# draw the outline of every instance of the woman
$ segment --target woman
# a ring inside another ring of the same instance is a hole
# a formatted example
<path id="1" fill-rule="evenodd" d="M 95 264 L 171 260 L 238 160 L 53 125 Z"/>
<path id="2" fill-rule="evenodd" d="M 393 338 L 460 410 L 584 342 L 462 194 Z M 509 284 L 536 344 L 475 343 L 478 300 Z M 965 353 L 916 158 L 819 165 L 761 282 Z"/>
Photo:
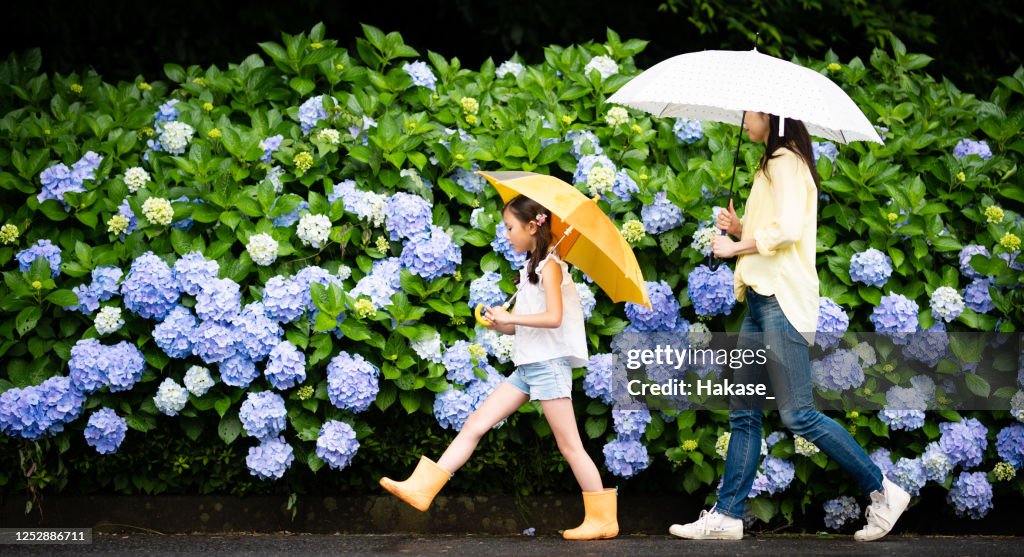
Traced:
<path id="1" fill-rule="evenodd" d="M 738 257 L 734 286 L 737 301 L 748 303 L 740 334 L 741 347 L 768 349 L 767 363 L 742 366 L 736 371 L 735 382 L 752 384 L 770 381 L 785 427 L 812 442 L 852 475 L 865 493 L 870 493 L 871 503 L 866 512 L 867 525 L 855 534 L 856 541 L 872 541 L 887 535 L 909 502 L 909 494 L 886 478 L 844 427 L 814 408 L 808 347 L 813 344 L 818 317 L 818 280 L 815 268 L 817 190 L 818 182 L 809 135 L 802 122 L 767 114 L 747 112 L 743 127 L 752 141 L 764 142 L 766 146 L 741 222 L 730 201 L 729 209 L 720 212 L 716 225 L 740 240 L 718 235 L 712 240 L 713 253 L 720 258 Z M 731 435 L 724 474 L 716 505 L 691 524 L 671 526 L 670 534 L 689 539 L 741 539 L 743 535 L 743 510 L 761 458 L 761 418 L 764 399 L 735 397 L 730 402 Z"/>

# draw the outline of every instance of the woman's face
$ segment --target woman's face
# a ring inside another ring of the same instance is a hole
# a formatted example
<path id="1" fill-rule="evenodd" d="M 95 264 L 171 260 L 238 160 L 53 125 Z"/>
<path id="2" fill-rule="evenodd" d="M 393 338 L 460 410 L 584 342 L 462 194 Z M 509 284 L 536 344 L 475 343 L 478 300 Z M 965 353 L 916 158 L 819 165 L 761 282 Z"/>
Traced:
<path id="1" fill-rule="evenodd" d="M 747 133 L 750 140 L 756 142 L 764 142 L 766 139 L 770 130 L 770 118 L 769 114 L 758 112 L 747 112 L 744 122 L 744 128 Z"/>
<path id="2" fill-rule="evenodd" d="M 513 215 L 512 211 L 505 209 L 502 216 L 510 244 L 517 253 L 524 253 L 532 250 L 536 244 L 536 240 L 535 235 L 537 231 L 536 223 L 532 221 L 524 223 Z"/>

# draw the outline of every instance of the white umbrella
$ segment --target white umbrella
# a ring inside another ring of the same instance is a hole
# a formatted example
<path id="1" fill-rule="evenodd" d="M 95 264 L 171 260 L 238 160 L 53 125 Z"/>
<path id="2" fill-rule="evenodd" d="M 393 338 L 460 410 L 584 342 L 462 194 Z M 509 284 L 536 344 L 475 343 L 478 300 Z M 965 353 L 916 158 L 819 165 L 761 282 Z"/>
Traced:
<path id="1" fill-rule="evenodd" d="M 803 121 L 810 134 L 842 143 L 860 141 L 883 142 L 878 133 L 849 96 L 826 76 L 803 66 L 758 52 L 756 48 L 749 51 L 710 50 L 679 55 L 660 62 L 634 78 L 610 97 L 609 102 L 635 108 L 659 117 L 678 117 L 740 125 L 745 111 L 763 112 Z"/>

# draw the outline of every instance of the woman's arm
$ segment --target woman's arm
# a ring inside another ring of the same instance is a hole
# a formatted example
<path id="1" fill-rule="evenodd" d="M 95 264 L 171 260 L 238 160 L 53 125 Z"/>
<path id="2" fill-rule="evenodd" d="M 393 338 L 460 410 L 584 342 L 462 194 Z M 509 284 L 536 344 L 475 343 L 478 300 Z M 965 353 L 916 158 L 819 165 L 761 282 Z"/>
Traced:
<path id="1" fill-rule="evenodd" d="M 796 153 L 789 151 L 772 162 L 770 168 L 770 182 L 774 197 L 776 215 L 768 225 L 754 232 L 752 236 L 756 251 L 765 256 L 774 256 L 778 249 L 787 247 L 799 240 L 805 223 L 804 212 L 808 197 L 807 180 L 811 179 L 808 169 Z"/>

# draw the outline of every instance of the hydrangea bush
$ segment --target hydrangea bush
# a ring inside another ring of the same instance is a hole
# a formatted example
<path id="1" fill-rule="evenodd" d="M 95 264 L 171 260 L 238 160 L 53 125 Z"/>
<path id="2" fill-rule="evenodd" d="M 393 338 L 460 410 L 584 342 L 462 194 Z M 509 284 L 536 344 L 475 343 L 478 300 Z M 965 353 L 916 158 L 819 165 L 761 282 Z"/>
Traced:
<path id="1" fill-rule="evenodd" d="M 613 304 L 578 270 L 571 273 L 586 309 L 591 362 L 574 372 L 577 413 L 608 474 L 637 481 L 657 470 L 674 470 L 675 489 L 712 495 L 725 466 L 715 444 L 729 428 L 724 412 L 613 410 L 610 344 L 617 332 L 736 331 L 745 310 L 733 297 L 731 263 L 708 267 L 711 207 L 727 205 L 736 127 L 655 117 L 607 104 L 607 97 L 640 72 L 632 59 L 647 43 L 608 33 L 605 42 L 547 48 L 533 60 L 486 61 L 479 69 L 404 44 L 400 36 L 367 26 L 352 50 L 329 38 L 320 24 L 309 32 L 259 44 L 261 51 L 225 68 L 167 64 L 163 75 L 110 84 L 93 72 L 41 76 L 38 50 L 11 57 L 0 66 L 0 221 L 0 320 L 0 447 L 37 446 L 37 471 L 59 458 L 114 458 L 148 433 L 228 445 L 253 477 L 268 481 L 310 473 L 367 478 L 376 463 L 407 470 L 419 454 L 396 440 L 415 435 L 420 448 L 436 453 L 511 368 L 509 343 L 473 326 L 472 305 L 501 303 L 515 290 L 510 279 L 526 261 L 507 244 L 497 194 L 474 170 L 526 170 L 557 175 L 592 197 L 629 236 L 655 305 Z M 924 73 L 927 60 L 893 39 L 891 49 L 877 49 L 869 60 L 840 61 L 832 52 L 799 62 L 836 80 L 885 134 L 886 145 L 815 143 L 820 176 L 817 264 L 821 285 L 820 347 L 836 347 L 846 331 L 880 332 L 929 363 L 936 352 L 913 337 L 941 322 L 947 331 L 1015 331 L 1024 321 L 1019 258 L 1024 192 L 1018 179 L 1024 70 L 1000 79 L 989 99 L 978 99 Z M 1010 388 L 992 394 L 1013 401 L 1014 413 L 925 412 L 924 401 L 936 391 L 908 381 L 888 392 L 874 393 L 889 353 L 860 345 L 814 363 L 818 391 L 872 395 L 888 406 L 882 412 L 836 415 L 895 480 L 916 491 L 933 483 L 948 491 L 949 512 L 977 519 L 1021 489 L 1008 481 L 1024 460 L 1024 435 L 1010 424 L 1024 419 L 1024 395 Z M 758 519 L 792 518 L 798 503 L 816 499 L 834 529 L 858 515 L 856 502 L 834 495 L 856 489 L 834 463 L 803 440 L 774 435 L 759 473 L 751 507 Z M 504 451 L 529 451 L 526 440 L 551 434 L 534 404 L 525 406 L 492 434 Z M 743 143 L 735 206 L 742 209 L 762 146 Z M 0 475 L 0 488 L 16 490 L 35 479 Z M 161 480 L 128 470 L 146 490 L 159 492 Z M 432 433 L 403 426 L 403 417 L 429 419 Z M 768 415 L 766 425 L 779 429 L 778 415 Z"/>

